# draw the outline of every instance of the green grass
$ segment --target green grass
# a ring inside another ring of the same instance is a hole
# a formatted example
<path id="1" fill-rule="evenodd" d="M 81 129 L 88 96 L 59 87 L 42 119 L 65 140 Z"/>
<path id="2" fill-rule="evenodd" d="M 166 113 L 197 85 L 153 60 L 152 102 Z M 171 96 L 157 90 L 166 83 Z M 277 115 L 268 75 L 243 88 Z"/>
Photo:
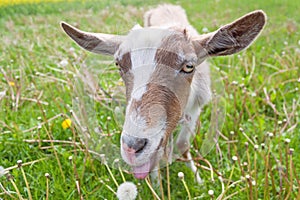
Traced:
<path id="1" fill-rule="evenodd" d="M 8 175 L 0 176 L 0 199 L 19 199 L 16 188 L 24 199 L 29 199 L 29 192 L 25 183 L 29 184 L 32 199 L 46 199 L 46 195 L 51 199 L 95 199 L 116 199 L 115 194 L 107 188 L 108 184 L 115 192 L 117 188 L 108 172 L 107 168 L 80 143 L 79 131 L 73 128 L 64 130 L 61 125 L 62 121 L 71 116 L 74 76 L 75 72 L 84 64 L 98 70 L 99 85 L 110 94 L 114 93 L 119 83 L 118 72 L 110 58 L 87 53 L 75 45 L 61 30 L 59 23 L 62 20 L 88 31 L 112 33 L 125 33 L 136 23 L 142 23 L 143 13 L 150 7 L 159 3 L 154 1 L 148 2 L 132 0 L 119 2 L 99 1 L 46 3 L 0 7 L 0 92 L 7 92 L 0 99 L 0 166 L 10 169 Z M 193 198 L 198 199 L 209 199 L 208 190 L 214 190 L 214 200 L 222 193 L 222 183 L 226 189 L 222 199 L 300 199 L 300 127 L 299 123 L 300 45 L 300 1 L 237 1 L 233 0 L 223 1 L 167 1 L 182 5 L 186 10 L 192 25 L 200 31 L 205 27 L 212 31 L 246 13 L 256 9 L 263 9 L 268 14 L 268 24 L 259 38 L 250 48 L 238 55 L 211 59 L 212 69 L 218 69 L 223 80 L 226 93 L 226 109 L 225 122 L 217 146 L 203 159 L 199 159 L 197 152 L 202 144 L 202 139 L 209 126 L 210 107 L 205 108 L 200 118 L 201 126 L 192 149 L 193 154 L 199 165 L 200 174 L 205 181 L 203 185 L 195 185 L 192 174 L 182 161 L 174 162 L 170 167 L 171 199 L 188 199 L 187 193 L 181 180 L 176 176 L 181 170 L 185 175 L 185 181 Z M 104 100 L 95 105 L 97 112 L 95 123 L 106 133 L 111 133 L 111 141 L 118 141 L 121 125 L 117 123 L 114 113 L 114 102 Z M 123 172 L 127 181 L 132 181 L 137 185 L 140 199 L 154 199 L 145 181 L 135 180 L 132 175 Z M 167 199 L 167 169 L 162 168 L 164 195 L 158 195 Z M 123 182 L 118 169 L 110 169 L 119 184 Z M 22 170 L 14 167 L 22 159 L 26 180 L 22 174 Z M 211 171 L 207 169 L 209 162 L 213 168 L 213 177 L 215 181 L 211 181 Z M 29 142 L 29 140 L 49 140 L 54 142 Z M 63 67 L 59 64 L 63 59 L 69 63 Z M 232 159 L 233 155 L 239 158 L 235 163 Z M 293 155 L 289 155 L 290 148 L 294 149 Z M 45 173 L 51 174 L 49 179 L 45 178 Z M 54 141 L 67 141 L 71 143 L 59 143 Z M 289 144 L 284 143 L 287 138 L 291 140 Z M 268 133 L 273 133 L 273 137 L 268 137 Z M 255 143 L 260 147 L 254 150 Z M 101 97 L 110 97 L 101 93 Z M 76 188 L 76 180 L 80 184 Z M 265 143 L 265 149 L 260 145 Z M 106 65 L 103 61 L 110 61 Z M 54 116 L 58 117 L 49 121 Z M 250 179 L 245 178 L 249 174 Z M 222 180 L 218 179 L 221 174 Z"/>

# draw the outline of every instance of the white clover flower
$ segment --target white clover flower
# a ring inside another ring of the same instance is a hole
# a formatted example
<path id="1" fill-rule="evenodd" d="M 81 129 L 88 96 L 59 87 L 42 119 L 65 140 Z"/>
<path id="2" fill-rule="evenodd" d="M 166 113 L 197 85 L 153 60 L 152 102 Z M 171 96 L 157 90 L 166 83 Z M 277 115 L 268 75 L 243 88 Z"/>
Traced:
<path id="1" fill-rule="evenodd" d="M 119 200 L 135 200 L 137 196 L 137 189 L 136 185 L 131 182 L 125 182 L 123 183 L 118 187 L 117 192 L 117 196 Z"/>

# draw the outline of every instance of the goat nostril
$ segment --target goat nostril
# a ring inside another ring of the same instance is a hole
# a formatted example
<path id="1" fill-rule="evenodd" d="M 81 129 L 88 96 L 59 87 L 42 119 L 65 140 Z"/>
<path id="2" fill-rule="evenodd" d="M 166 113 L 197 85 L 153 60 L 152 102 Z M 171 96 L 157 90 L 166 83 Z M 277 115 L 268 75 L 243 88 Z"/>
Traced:
<path id="1" fill-rule="evenodd" d="M 122 141 L 127 147 L 126 146 L 126 151 L 134 150 L 134 153 L 141 153 L 147 144 L 148 143 L 148 139 L 144 138 L 139 138 L 131 136 L 126 135 L 122 135 Z"/>
<path id="2" fill-rule="evenodd" d="M 146 145 L 147 145 L 147 139 L 140 139 L 137 143 L 136 148 L 134 148 L 136 151 L 136 153 L 141 153 Z"/>

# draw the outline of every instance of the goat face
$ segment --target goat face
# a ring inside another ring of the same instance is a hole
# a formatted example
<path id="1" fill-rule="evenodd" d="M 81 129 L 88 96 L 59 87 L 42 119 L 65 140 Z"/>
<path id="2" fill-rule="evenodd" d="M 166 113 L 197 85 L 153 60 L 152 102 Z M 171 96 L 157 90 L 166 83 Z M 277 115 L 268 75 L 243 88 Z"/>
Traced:
<path id="1" fill-rule="evenodd" d="M 127 106 L 124 126 L 121 138 L 121 153 L 123 158 L 129 165 L 133 166 L 134 175 L 138 178 L 144 178 L 167 151 L 167 142 L 169 136 L 175 128 L 183 112 L 189 95 L 190 87 L 194 72 L 194 67 L 197 62 L 197 56 L 192 43 L 188 38 L 184 31 L 149 28 L 139 28 L 131 31 L 120 46 L 115 55 L 115 59 L 120 69 L 120 73 L 126 85 Z"/>
<path id="2" fill-rule="evenodd" d="M 120 36 L 108 34 L 90 33 L 81 31 L 63 22 L 61 25 L 64 30 L 75 42 L 85 49 L 96 53 L 114 55 L 116 62 L 120 69 L 120 73 L 126 85 L 127 106 L 125 120 L 121 137 L 121 153 L 125 162 L 132 166 L 135 177 L 144 179 L 166 152 L 167 141 L 170 135 L 176 126 L 184 110 L 188 100 L 194 72 L 194 66 L 199 65 L 203 60 L 209 56 L 219 56 L 228 55 L 239 52 L 251 44 L 261 31 L 266 21 L 266 15 L 261 11 L 256 11 L 246 15 L 230 24 L 223 26 L 219 30 L 205 35 L 193 35 L 193 37 L 189 37 L 185 29 L 181 29 L 177 27 L 170 28 L 135 28 L 126 36 Z"/>

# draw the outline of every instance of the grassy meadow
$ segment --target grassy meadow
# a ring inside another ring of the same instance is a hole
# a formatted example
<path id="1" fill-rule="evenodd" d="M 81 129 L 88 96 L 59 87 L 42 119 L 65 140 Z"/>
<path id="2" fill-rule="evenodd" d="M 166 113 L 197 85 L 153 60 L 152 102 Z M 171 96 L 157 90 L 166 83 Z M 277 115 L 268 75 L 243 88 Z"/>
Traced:
<path id="1" fill-rule="evenodd" d="M 200 185 L 195 184 L 192 172 L 187 168 L 182 160 L 175 161 L 167 168 L 160 169 L 161 185 L 155 188 L 148 180 L 137 180 L 125 170 L 112 167 L 94 156 L 83 143 L 77 127 L 66 119 L 72 119 L 74 84 L 77 72 L 84 66 L 95 68 L 101 89 L 99 93 L 100 100 L 95 106 L 95 125 L 114 142 L 118 141 L 122 127 L 116 118 L 112 96 L 122 84 L 112 58 L 92 54 L 84 51 L 75 45 L 63 32 L 60 27 L 60 21 L 65 21 L 85 31 L 124 34 L 137 23 L 142 24 L 143 13 L 161 1 L 128 0 L 112 1 L 104 0 L 100 1 L 78 1 L 32 2 L 27 4 L 23 1 L 14 5 L 0 4 L 0 178 L 0 199 L 116 199 L 117 186 L 126 181 L 132 182 L 137 186 L 138 194 L 137 199 L 249 199 L 278 200 L 300 199 L 300 105 L 300 1 L 287 1 L 273 0 L 259 1 L 251 0 L 243 1 L 229 0 L 181 1 L 167 0 L 163 2 L 178 4 L 185 8 L 191 24 L 200 32 L 207 30 L 214 31 L 221 25 L 228 23 L 245 14 L 256 9 L 263 9 L 268 15 L 267 25 L 258 39 L 250 48 L 234 56 L 214 58 L 210 59 L 211 66 L 222 78 L 225 91 L 224 97 L 226 101 L 225 122 L 221 130 L 217 145 L 203 158 L 199 154 L 204 134 L 208 131 L 210 120 L 211 106 L 205 107 L 199 121 L 199 127 L 192 148 L 192 153 L 204 183 Z M 184 172 L 184 180 L 177 177 L 179 172 Z"/>

